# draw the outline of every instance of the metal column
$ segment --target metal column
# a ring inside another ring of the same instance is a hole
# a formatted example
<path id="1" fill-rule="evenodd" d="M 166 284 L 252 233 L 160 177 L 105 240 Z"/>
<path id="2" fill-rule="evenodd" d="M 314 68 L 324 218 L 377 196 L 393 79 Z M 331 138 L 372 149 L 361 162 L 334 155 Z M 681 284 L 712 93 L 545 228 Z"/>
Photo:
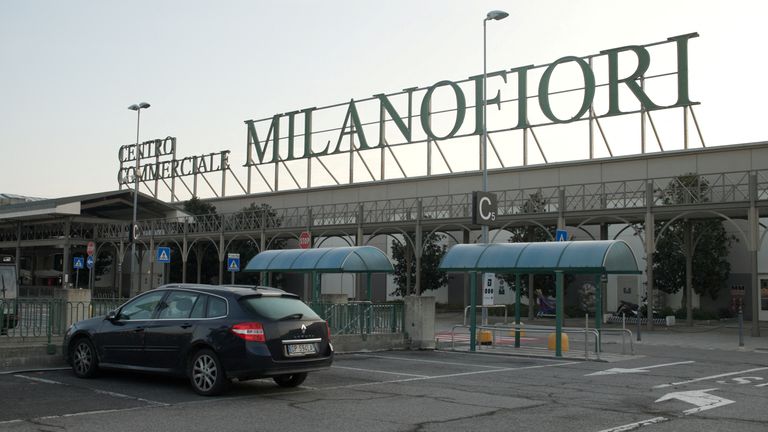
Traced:
<path id="1" fill-rule="evenodd" d="M 562 329 L 563 325 L 564 287 L 564 279 L 562 271 L 555 271 L 556 281 L 556 330 L 555 334 L 556 340 L 556 357 L 562 357 Z"/>
<path id="2" fill-rule="evenodd" d="M 477 286 L 477 280 L 478 274 L 474 272 L 469 273 L 470 285 L 470 351 L 473 352 L 476 350 L 477 322 L 476 323 Z"/>
<path id="3" fill-rule="evenodd" d="M 749 248 L 751 268 L 752 304 L 752 319 L 751 336 L 756 337 L 760 337 L 760 322 L 759 318 L 761 298 L 760 297 L 760 289 L 758 275 L 758 254 L 760 247 L 759 242 L 760 238 L 759 233 L 759 214 L 755 204 L 757 197 L 757 176 L 754 172 L 750 173 L 749 182 L 750 207 L 748 211 L 749 233 Z"/>
<path id="4" fill-rule="evenodd" d="M 646 182 L 646 198 L 645 233 L 646 274 L 647 302 L 651 311 L 655 301 L 653 262 L 655 247 L 655 219 L 652 210 L 654 201 L 653 188 L 653 182 Z M 648 330 L 653 330 L 653 320 L 648 318 L 647 323 Z"/>
<path id="5" fill-rule="evenodd" d="M 521 283 L 521 276 L 518 272 L 515 275 L 515 322 L 516 326 L 520 325 L 521 312 L 520 302 L 521 304 L 521 292 L 522 288 Z M 515 331 L 515 346 L 516 348 L 520 347 L 520 334 L 519 327 L 517 327 Z M 529 298 L 529 308 L 532 307 L 531 303 Z"/>

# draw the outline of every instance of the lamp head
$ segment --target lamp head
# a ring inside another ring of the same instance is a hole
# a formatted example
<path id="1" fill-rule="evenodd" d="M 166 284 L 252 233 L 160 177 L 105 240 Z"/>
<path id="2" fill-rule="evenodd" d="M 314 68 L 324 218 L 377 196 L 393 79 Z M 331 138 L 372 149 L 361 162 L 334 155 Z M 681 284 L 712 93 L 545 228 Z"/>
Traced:
<path id="1" fill-rule="evenodd" d="M 486 19 L 487 20 L 500 20 L 505 18 L 509 16 L 510 15 L 506 12 L 499 10 L 495 10 L 488 12 Z"/>
<path id="2" fill-rule="evenodd" d="M 141 109 L 145 109 L 150 107 L 151 106 L 150 104 L 145 102 L 141 102 L 140 104 L 134 104 L 128 107 L 129 110 L 137 111 Z"/>

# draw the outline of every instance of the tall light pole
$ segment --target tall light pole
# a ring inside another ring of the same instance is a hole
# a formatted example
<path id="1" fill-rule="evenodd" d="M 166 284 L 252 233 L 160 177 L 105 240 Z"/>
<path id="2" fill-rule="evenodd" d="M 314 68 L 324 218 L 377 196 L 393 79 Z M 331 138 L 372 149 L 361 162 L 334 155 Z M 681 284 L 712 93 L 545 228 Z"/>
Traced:
<path id="1" fill-rule="evenodd" d="M 488 137 L 487 128 L 487 51 L 486 34 L 487 22 L 491 20 L 500 20 L 506 18 L 509 14 L 506 12 L 498 10 L 493 10 L 488 12 L 486 17 L 483 21 L 483 78 L 482 83 L 483 91 L 482 150 L 482 192 L 488 192 L 487 146 Z M 489 244 L 489 231 L 487 223 L 481 226 L 482 232 L 482 243 Z M 488 318 L 488 309 L 483 306 L 481 316 L 481 323 L 487 326 Z M 472 311 L 472 327 L 470 330 L 471 335 L 475 336 L 475 325 L 476 321 L 475 314 L 475 308 L 473 304 Z M 481 278 L 482 283 L 481 286 L 485 289 L 486 281 L 485 272 Z M 474 349 L 475 340 L 471 340 L 472 351 Z"/>
<path id="2" fill-rule="evenodd" d="M 131 257 L 129 261 L 130 284 L 129 289 L 129 296 L 130 296 L 134 283 L 134 258 L 138 259 L 136 255 L 137 219 L 138 201 L 138 196 L 140 184 L 140 159 L 141 161 L 139 144 L 140 116 L 141 110 L 149 108 L 151 104 L 144 102 L 143 102 L 129 106 L 128 109 L 137 112 L 137 133 L 135 152 L 135 156 L 136 160 L 134 176 L 135 185 L 134 189 L 132 222 L 131 229 Z"/>
<path id="3" fill-rule="evenodd" d="M 483 116 L 482 149 L 482 192 L 488 192 L 487 146 L 488 134 L 487 131 L 487 86 L 486 37 L 486 32 L 487 22 L 491 20 L 500 20 L 506 18 L 509 14 L 506 12 L 498 10 L 489 11 L 483 22 L 483 79 L 482 83 L 483 89 Z M 482 242 L 487 244 L 489 242 L 488 225 L 482 225 Z"/>

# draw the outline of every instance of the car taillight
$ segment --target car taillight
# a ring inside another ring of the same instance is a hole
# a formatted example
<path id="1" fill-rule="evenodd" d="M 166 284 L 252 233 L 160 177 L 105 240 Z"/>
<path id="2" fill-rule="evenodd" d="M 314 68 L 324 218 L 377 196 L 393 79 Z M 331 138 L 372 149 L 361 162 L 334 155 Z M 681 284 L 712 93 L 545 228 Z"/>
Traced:
<path id="1" fill-rule="evenodd" d="M 325 324 L 326 324 L 328 340 L 329 342 L 331 339 L 331 330 L 330 326 L 326 320 Z"/>
<path id="2" fill-rule="evenodd" d="M 247 341 L 260 342 L 264 342 L 266 341 L 264 332 L 262 324 L 257 322 L 250 322 L 248 323 L 243 323 L 235 324 L 232 328 L 231 332 L 243 339 Z"/>

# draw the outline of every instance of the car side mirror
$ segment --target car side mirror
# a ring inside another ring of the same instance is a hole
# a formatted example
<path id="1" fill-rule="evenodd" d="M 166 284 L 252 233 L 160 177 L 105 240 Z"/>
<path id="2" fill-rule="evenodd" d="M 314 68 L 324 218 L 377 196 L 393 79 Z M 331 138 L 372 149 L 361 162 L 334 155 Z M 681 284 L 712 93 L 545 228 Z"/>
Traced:
<path id="1" fill-rule="evenodd" d="M 106 320 L 112 321 L 116 321 L 118 315 L 116 310 L 111 310 L 113 311 L 109 311 L 106 316 Z"/>

